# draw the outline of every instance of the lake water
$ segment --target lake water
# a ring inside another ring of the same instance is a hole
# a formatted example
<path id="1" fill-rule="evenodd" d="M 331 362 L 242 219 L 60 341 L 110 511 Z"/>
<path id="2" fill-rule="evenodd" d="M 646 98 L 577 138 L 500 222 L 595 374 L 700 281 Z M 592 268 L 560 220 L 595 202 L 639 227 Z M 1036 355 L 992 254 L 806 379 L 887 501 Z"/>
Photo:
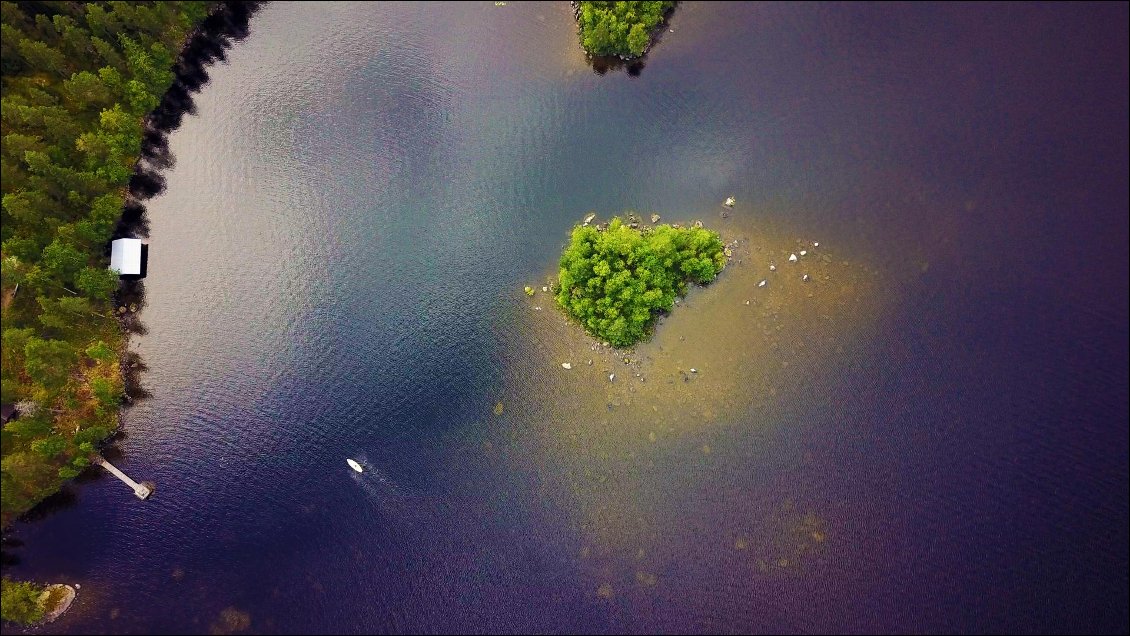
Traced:
<path id="1" fill-rule="evenodd" d="M 49 512 L 15 524 L 8 575 L 83 585 L 75 609 L 43 631 L 66 633 L 255 632 L 958 631 L 1126 631 L 1128 582 L 1127 6 L 682 4 L 639 74 L 592 72 L 578 47 L 568 3 L 270 4 L 253 18 L 250 37 L 230 51 L 170 144 L 177 159 L 164 194 L 150 202 L 151 248 L 143 319 L 149 334 L 134 339 L 151 397 L 127 411 L 117 464 L 133 477 L 157 482 L 157 493 L 144 504 L 111 477 L 88 478 Z M 711 288 L 696 290 L 658 328 L 655 339 L 626 354 L 606 351 L 563 321 L 541 289 L 573 224 L 591 210 L 604 217 L 630 208 L 674 222 L 702 221 L 736 243 L 734 261 Z M 731 194 L 739 202 L 726 218 L 720 203 Z"/>

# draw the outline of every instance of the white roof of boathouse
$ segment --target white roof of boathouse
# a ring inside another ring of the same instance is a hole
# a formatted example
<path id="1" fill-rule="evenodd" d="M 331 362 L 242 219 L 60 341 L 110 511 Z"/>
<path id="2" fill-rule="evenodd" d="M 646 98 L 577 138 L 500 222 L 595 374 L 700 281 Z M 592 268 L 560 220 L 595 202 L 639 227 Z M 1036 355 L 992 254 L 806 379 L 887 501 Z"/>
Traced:
<path id="1" fill-rule="evenodd" d="M 112 246 L 110 264 L 110 269 L 117 270 L 120 275 L 141 275 L 141 266 L 142 244 L 141 239 L 125 238 L 112 241 Z"/>

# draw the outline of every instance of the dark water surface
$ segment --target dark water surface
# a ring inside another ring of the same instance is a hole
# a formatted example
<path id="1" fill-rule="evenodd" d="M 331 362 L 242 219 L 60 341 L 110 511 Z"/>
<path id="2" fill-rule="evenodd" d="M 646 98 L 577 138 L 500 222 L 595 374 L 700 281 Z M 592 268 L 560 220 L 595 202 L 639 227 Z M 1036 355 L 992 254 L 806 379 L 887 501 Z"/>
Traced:
<path id="1" fill-rule="evenodd" d="M 144 336 L 134 340 L 152 397 L 128 411 L 120 468 L 159 487 L 145 504 L 107 476 L 76 488 L 72 505 L 16 526 L 13 576 L 82 584 L 76 608 L 44 631 L 67 632 L 812 631 L 1126 631 L 1128 582 L 1127 5 L 681 5 L 639 77 L 591 72 L 576 45 L 568 4 L 270 4 L 197 98 L 198 110 L 172 137 L 168 191 L 150 203 L 151 243 Z M 605 215 L 627 208 L 658 212 L 669 221 L 700 219 L 740 242 L 734 266 L 710 289 L 696 292 L 624 366 L 560 323 L 545 295 L 526 300 L 520 290 L 550 272 L 568 228 L 590 209 Z M 814 252 L 790 270 L 783 259 L 803 246 Z M 725 220 L 718 202 L 732 194 L 740 203 Z M 363 476 L 347 470 L 346 456 L 369 467 Z"/>

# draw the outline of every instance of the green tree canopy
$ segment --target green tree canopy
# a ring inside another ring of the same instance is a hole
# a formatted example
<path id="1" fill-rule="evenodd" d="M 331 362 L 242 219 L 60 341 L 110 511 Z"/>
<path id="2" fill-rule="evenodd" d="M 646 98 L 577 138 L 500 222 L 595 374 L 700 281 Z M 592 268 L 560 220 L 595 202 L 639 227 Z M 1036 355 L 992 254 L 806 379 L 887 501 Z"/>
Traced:
<path id="1" fill-rule="evenodd" d="M 31 444 L 32 450 L 42 456 L 49 459 L 56 457 L 67 448 L 67 439 L 58 435 L 54 435 L 37 440 Z"/>
<path id="2" fill-rule="evenodd" d="M 37 600 L 45 588 L 29 582 L 16 582 L 4 577 L 0 582 L 0 616 L 3 620 L 23 624 L 35 623 L 44 617 L 44 611 Z"/>
<path id="3" fill-rule="evenodd" d="M 615 217 L 603 231 L 591 226 L 576 226 L 561 257 L 556 300 L 569 316 L 579 322 L 590 333 L 617 346 L 629 346 L 648 337 L 656 316 L 671 309 L 676 297 L 685 293 L 688 282 L 708 284 L 725 265 L 723 244 L 717 233 L 700 228 L 675 228 L 667 224 L 644 230 L 633 229 Z"/>
<path id="4" fill-rule="evenodd" d="M 675 6 L 674 1 L 583 1 L 578 3 L 577 16 L 582 46 L 590 55 L 605 56 L 618 55 L 626 57 L 637 57 L 643 54 L 649 44 L 652 31 L 662 22 L 664 14 Z"/>
<path id="5" fill-rule="evenodd" d="M 76 286 L 86 297 L 96 300 L 109 300 L 113 293 L 117 290 L 119 282 L 119 276 L 114 270 L 98 267 L 86 267 L 79 274 L 76 280 Z"/>
<path id="6" fill-rule="evenodd" d="M 25 369 L 28 375 L 35 381 L 49 388 L 55 388 L 65 383 L 77 358 L 75 350 L 68 342 L 57 340 L 44 340 L 37 337 L 30 337 L 25 347 Z"/>

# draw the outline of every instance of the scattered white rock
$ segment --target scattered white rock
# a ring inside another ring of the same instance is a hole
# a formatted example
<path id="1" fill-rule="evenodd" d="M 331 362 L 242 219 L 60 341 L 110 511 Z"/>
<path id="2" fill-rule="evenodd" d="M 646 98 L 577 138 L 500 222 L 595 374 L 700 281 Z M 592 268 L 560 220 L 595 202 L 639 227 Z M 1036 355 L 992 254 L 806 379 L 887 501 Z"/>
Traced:
<path id="1" fill-rule="evenodd" d="M 797 262 L 798 258 L 796 254 L 794 253 L 790 255 L 788 260 L 791 262 Z"/>
<path id="2" fill-rule="evenodd" d="M 542 286 L 542 291 L 544 292 L 548 292 L 548 286 Z"/>
<path id="3" fill-rule="evenodd" d="M 746 300 L 745 303 L 746 306 L 750 305 L 750 301 L 748 300 Z"/>
<path id="4" fill-rule="evenodd" d="M 572 367 L 571 363 L 567 362 L 565 362 L 560 365 L 565 369 L 569 371 Z"/>
<path id="5" fill-rule="evenodd" d="M 661 216 L 659 214 L 653 213 L 650 218 L 652 223 L 656 223 L 660 220 Z"/>
<path id="6" fill-rule="evenodd" d="M 802 250 L 799 252 L 800 256 L 804 256 L 807 255 L 807 251 L 806 250 Z"/>
<path id="7" fill-rule="evenodd" d="M 814 242 L 813 245 L 813 247 L 819 247 L 819 242 Z"/>
<path id="8" fill-rule="evenodd" d="M 696 220 L 693 225 L 694 228 L 703 228 L 703 224 L 701 220 Z"/>
<path id="9" fill-rule="evenodd" d="M 767 280 L 765 279 L 763 279 L 758 283 L 758 287 L 765 287 L 767 284 Z"/>
<path id="10" fill-rule="evenodd" d="M 691 368 L 690 371 L 693 374 L 697 374 L 697 369 L 695 368 Z"/>
<path id="11" fill-rule="evenodd" d="M 595 213 L 589 213 L 584 219 L 584 223 L 586 224 L 591 223 L 592 220 L 595 219 L 596 215 Z"/>
<path id="12" fill-rule="evenodd" d="M 615 374 L 613 373 L 614 374 L 610 374 L 609 377 L 610 382 L 613 382 L 615 379 Z"/>
<path id="13" fill-rule="evenodd" d="M 802 277 L 802 281 L 804 282 L 808 282 L 810 281 L 810 277 L 808 274 L 804 274 Z"/>
<path id="14" fill-rule="evenodd" d="M 731 196 L 725 200 L 725 201 L 723 205 L 726 207 L 732 208 L 736 203 L 735 197 Z"/>
<path id="15" fill-rule="evenodd" d="M 769 266 L 769 269 L 772 273 L 772 271 L 776 271 L 776 265 L 771 263 Z"/>

